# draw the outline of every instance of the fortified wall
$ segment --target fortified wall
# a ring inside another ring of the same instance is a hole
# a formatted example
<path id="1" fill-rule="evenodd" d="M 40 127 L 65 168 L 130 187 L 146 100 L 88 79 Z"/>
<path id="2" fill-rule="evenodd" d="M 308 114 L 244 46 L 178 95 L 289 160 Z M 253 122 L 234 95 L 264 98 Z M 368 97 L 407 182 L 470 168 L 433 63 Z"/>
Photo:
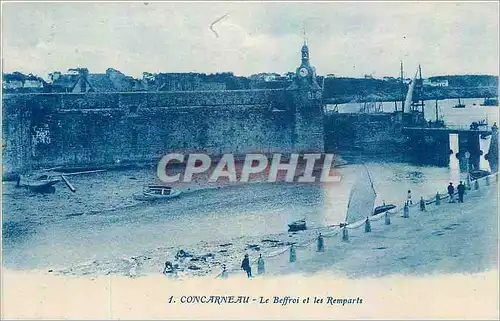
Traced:
<path id="1" fill-rule="evenodd" d="M 159 158 L 168 153 L 179 152 L 183 153 L 194 152 L 215 155 L 226 153 L 258 153 L 323 151 L 323 114 L 319 100 L 320 95 L 315 95 L 302 87 L 291 90 L 205 91 L 193 92 L 92 93 L 78 94 L 15 94 L 3 96 L 3 172 L 19 171 L 68 165 L 100 165 L 121 162 L 147 162 Z"/>
<path id="2" fill-rule="evenodd" d="M 332 113 L 325 116 L 325 150 L 328 152 L 338 153 L 344 156 L 364 156 L 380 158 L 396 158 L 404 155 L 406 138 L 402 133 L 402 129 L 405 123 L 409 122 L 406 116 L 411 116 L 411 115 L 399 113 L 380 113 L 376 114 L 364 113 Z"/>
<path id="3" fill-rule="evenodd" d="M 214 156 L 226 153 L 240 154 L 255 153 L 299 153 L 310 152 L 321 153 L 324 149 L 322 89 L 317 83 L 315 69 L 310 65 L 308 47 L 305 42 L 301 49 L 302 63 L 297 69 L 294 82 L 288 89 L 266 90 L 110 93 L 54 94 L 11 94 L 3 96 L 3 172 L 26 171 L 33 169 L 70 165 L 99 165 L 130 162 L 149 162 L 170 153 L 206 153 Z"/>

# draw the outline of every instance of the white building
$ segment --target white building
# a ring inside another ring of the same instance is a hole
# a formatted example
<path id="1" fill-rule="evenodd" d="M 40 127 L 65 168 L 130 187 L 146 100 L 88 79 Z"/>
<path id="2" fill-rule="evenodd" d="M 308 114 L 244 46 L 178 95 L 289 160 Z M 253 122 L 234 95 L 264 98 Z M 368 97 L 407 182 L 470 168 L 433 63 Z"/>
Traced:
<path id="1" fill-rule="evenodd" d="M 446 87 L 450 84 L 448 84 L 448 80 L 435 80 L 427 78 L 423 80 L 423 85 L 435 87 Z"/>

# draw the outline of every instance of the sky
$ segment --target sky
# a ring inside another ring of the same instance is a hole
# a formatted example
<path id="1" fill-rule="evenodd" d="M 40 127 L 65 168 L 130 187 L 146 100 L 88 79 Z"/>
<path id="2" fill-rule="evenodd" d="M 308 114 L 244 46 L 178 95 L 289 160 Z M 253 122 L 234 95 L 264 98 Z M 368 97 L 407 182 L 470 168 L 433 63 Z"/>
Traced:
<path id="1" fill-rule="evenodd" d="M 310 51 L 311 63 L 320 75 L 331 74 L 348 77 L 359 77 L 370 74 L 378 78 L 385 76 L 398 76 L 401 59 L 405 67 L 405 76 L 411 77 L 421 62 L 423 77 L 456 74 L 498 74 L 499 62 L 498 2 L 392 2 L 268 3 L 213 3 L 124 2 L 120 3 L 2 3 L 2 54 L 3 72 L 17 71 L 36 74 L 46 78 L 48 73 L 78 67 L 86 67 L 93 73 L 104 73 L 107 68 L 115 68 L 128 75 L 139 77 L 145 72 L 231 72 L 244 76 L 261 72 L 283 73 L 294 70 L 300 65 L 300 50 L 305 30 Z M 228 14 L 213 26 L 219 37 L 210 28 L 211 23 Z"/>

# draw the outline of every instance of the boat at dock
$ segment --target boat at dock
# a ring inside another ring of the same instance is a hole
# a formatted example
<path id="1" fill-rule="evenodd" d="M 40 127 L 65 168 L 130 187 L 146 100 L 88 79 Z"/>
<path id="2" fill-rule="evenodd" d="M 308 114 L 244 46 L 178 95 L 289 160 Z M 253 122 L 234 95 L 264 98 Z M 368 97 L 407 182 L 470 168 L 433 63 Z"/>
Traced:
<path id="1" fill-rule="evenodd" d="M 483 106 L 498 106 L 498 98 L 485 98 L 482 104 L 480 105 Z"/>
<path id="2" fill-rule="evenodd" d="M 288 224 L 289 228 L 288 232 L 293 232 L 297 231 L 306 230 L 307 228 L 305 219 L 301 219 Z"/>
<path id="3" fill-rule="evenodd" d="M 469 175 L 471 179 L 472 180 L 476 180 L 481 178 L 484 177 L 491 175 L 491 172 L 490 172 L 486 170 L 472 170 L 474 171 L 470 171 Z"/>
<path id="4" fill-rule="evenodd" d="M 166 200 L 174 198 L 179 197 L 181 193 L 181 191 L 168 186 L 158 185 L 149 185 L 144 189 L 142 193 L 138 194 L 134 194 L 134 199 L 141 201 L 155 201 Z"/>
<path id="5" fill-rule="evenodd" d="M 480 136 L 480 138 L 484 140 L 488 138 L 488 137 L 492 135 L 489 133 L 482 133 Z"/>

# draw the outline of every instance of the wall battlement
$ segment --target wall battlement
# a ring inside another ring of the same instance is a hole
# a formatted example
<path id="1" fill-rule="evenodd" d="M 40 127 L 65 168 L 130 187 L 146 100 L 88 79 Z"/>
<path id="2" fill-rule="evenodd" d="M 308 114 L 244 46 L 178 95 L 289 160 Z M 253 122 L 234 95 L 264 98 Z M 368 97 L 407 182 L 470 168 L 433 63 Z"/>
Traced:
<path id="1" fill-rule="evenodd" d="M 6 94 L 3 99 L 4 109 L 8 108 L 13 105 L 17 108 L 21 106 L 54 109 L 127 109 L 131 107 L 138 108 L 201 106 L 212 107 L 234 105 L 262 105 L 267 104 L 272 107 L 279 103 L 284 101 L 285 92 L 284 88 L 279 90 L 266 90 L 202 91 L 168 92 L 139 92 L 121 93 L 117 92 L 109 93 L 87 93 L 83 94 L 61 93 L 33 94 Z"/>

